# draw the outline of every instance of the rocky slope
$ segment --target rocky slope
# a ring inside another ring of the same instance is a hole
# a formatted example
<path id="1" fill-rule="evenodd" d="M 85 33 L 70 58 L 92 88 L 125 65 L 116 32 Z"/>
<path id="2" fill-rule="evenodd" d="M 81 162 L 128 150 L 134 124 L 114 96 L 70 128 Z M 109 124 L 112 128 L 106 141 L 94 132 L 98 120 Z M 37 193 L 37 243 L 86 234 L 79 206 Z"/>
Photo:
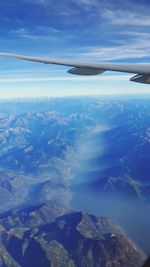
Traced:
<path id="1" fill-rule="evenodd" d="M 13 228 L 28 228 L 39 227 L 39 226 L 44 224 L 51 223 L 57 217 L 65 214 L 66 213 L 71 211 L 72 210 L 62 204 L 57 202 L 55 202 L 51 201 L 44 204 L 37 205 L 33 206 L 28 206 L 20 208 L 10 210 L 6 212 L 0 214 L 0 225 L 1 229 L 6 229 L 4 230 L 8 231 Z"/>
<path id="2" fill-rule="evenodd" d="M 53 266 L 58 267 L 120 267 L 128 267 L 141 267 L 145 259 L 145 255 L 131 242 L 119 227 L 110 220 L 103 217 L 99 218 L 80 212 L 71 212 L 58 217 L 55 219 L 48 215 L 48 206 L 46 213 L 47 219 L 38 220 L 43 217 L 46 208 L 44 205 L 41 207 L 33 208 L 31 212 L 26 210 L 18 212 L 12 219 L 11 226 L 10 225 L 10 220 L 11 216 L 6 214 L 1 219 L 1 230 L 0 234 L 1 254 L 1 261 L 0 266 L 6 266 L 11 267 L 15 266 L 32 267 L 36 266 L 41 267 Z M 26 218 L 27 224 L 22 223 L 22 218 Z M 51 218 L 51 222 L 44 224 L 44 221 L 47 222 L 48 217 Z M 34 216 L 37 220 L 33 220 Z"/>

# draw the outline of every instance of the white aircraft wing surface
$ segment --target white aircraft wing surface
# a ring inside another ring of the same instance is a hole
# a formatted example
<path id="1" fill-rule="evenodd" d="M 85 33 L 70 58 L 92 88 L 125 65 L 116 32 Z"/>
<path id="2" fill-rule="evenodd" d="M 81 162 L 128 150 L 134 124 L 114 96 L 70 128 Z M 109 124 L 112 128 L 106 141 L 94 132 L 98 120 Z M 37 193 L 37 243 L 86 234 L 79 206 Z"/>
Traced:
<path id="1" fill-rule="evenodd" d="M 138 82 L 141 83 L 150 84 L 150 63 L 127 63 L 97 62 L 83 62 L 79 61 L 52 59 L 46 58 L 36 57 L 6 53 L 0 53 L 0 56 L 10 57 L 24 60 L 42 63 L 49 64 L 53 64 L 67 66 L 72 68 L 68 70 L 68 73 L 79 75 L 95 75 L 100 74 L 106 71 L 114 71 L 128 73 L 137 74 L 131 78 L 130 77 L 130 81 Z"/>

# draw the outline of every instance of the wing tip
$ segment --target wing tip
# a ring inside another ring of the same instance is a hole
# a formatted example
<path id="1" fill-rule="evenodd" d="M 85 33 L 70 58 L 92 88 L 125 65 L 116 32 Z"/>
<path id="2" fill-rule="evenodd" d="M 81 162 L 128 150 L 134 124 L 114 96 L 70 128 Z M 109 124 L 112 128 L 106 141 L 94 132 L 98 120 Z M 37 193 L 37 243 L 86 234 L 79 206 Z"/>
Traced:
<path id="1" fill-rule="evenodd" d="M 4 56 L 13 57 L 17 55 L 14 53 L 12 53 L 0 52 L 0 56 L 3 56 L 6 57 Z"/>

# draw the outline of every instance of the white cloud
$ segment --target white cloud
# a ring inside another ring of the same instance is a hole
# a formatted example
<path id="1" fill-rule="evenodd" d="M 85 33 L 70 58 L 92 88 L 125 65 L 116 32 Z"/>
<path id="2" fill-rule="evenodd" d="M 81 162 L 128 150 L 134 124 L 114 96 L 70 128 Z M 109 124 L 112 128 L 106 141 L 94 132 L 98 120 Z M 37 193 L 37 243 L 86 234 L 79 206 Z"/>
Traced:
<path id="1" fill-rule="evenodd" d="M 80 5 L 81 6 L 82 4 L 83 7 L 84 8 L 83 4 L 84 5 L 91 6 L 98 6 L 99 4 L 97 0 L 77 0 L 79 1 L 75 0 L 71 0 L 77 3 L 76 4 Z"/>
<path id="2" fill-rule="evenodd" d="M 89 77 L 85 76 L 83 77 L 79 76 L 73 77 L 74 76 L 65 77 L 67 76 L 49 77 L 29 77 L 13 78 L 9 78 L 1 79 L 0 77 L 0 83 L 15 83 L 34 82 L 38 82 L 63 81 L 74 81 L 79 82 L 92 81 L 124 81 L 129 79 L 131 75 L 98 75 L 100 76 L 95 76 Z"/>
<path id="3" fill-rule="evenodd" d="M 148 16 L 143 15 L 138 12 L 132 13 L 134 12 L 129 11 L 113 9 L 104 9 L 104 11 L 103 15 L 105 19 L 106 19 L 108 23 L 115 25 L 124 25 L 141 26 L 150 26 L 150 17 Z"/>
<path id="4" fill-rule="evenodd" d="M 33 31 L 33 29 L 30 30 L 26 28 L 24 28 L 10 29 L 9 32 L 8 32 L 11 38 L 15 36 L 16 38 L 20 38 L 27 39 L 32 42 L 33 41 L 38 42 L 36 43 L 43 42 L 52 42 L 63 43 L 64 39 L 64 35 L 65 36 L 65 40 L 68 40 L 74 37 L 72 33 L 67 34 L 62 30 L 57 29 L 52 27 L 46 26 L 48 27 L 39 26 L 35 26 Z"/>
<path id="5" fill-rule="evenodd" d="M 45 41 L 49 39 L 50 37 L 51 36 L 47 36 L 38 34 L 33 34 L 33 33 L 28 31 L 27 29 L 23 28 L 17 28 L 19 29 L 14 29 L 16 30 L 12 29 L 10 30 L 9 33 L 14 36 L 15 35 L 20 38 L 31 39 L 31 41 L 38 41 L 39 39 L 41 40 L 45 40 Z"/>
<path id="6" fill-rule="evenodd" d="M 132 32 L 122 31 L 122 33 L 118 32 L 118 37 L 117 41 L 120 37 L 120 40 L 117 45 L 107 46 L 96 46 L 90 47 L 84 52 L 79 53 L 76 57 L 85 58 L 89 60 L 98 61 L 106 61 L 130 59 L 135 59 L 135 60 L 139 59 L 140 61 L 146 59 L 150 58 L 150 33 L 146 32 Z"/>
<path id="7" fill-rule="evenodd" d="M 50 4 L 51 1 L 49 0 L 32 0 L 32 3 L 37 4 L 44 5 L 45 6 L 49 4 Z M 23 0 L 24 2 L 31 3 L 31 1 L 29 0 Z"/>

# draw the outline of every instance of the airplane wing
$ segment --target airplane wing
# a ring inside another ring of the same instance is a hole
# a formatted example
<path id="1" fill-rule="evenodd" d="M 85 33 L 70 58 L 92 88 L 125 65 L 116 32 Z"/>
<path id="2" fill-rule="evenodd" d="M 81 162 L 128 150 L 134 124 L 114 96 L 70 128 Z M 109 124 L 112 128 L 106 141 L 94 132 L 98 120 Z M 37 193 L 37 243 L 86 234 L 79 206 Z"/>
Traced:
<path id="1" fill-rule="evenodd" d="M 72 74 L 81 75 L 95 75 L 100 74 L 106 71 L 114 71 L 128 73 L 137 74 L 131 78 L 130 77 L 130 81 L 132 81 L 146 84 L 150 84 L 150 63 L 120 63 L 104 62 L 98 63 L 100 62 L 94 63 L 96 62 L 84 62 L 68 60 L 51 59 L 47 58 L 36 57 L 20 55 L 8 53 L 0 53 L 0 56 L 10 57 L 24 60 L 42 63 L 49 64 L 53 64 L 67 66 L 72 68 L 68 70 L 68 73 Z"/>

